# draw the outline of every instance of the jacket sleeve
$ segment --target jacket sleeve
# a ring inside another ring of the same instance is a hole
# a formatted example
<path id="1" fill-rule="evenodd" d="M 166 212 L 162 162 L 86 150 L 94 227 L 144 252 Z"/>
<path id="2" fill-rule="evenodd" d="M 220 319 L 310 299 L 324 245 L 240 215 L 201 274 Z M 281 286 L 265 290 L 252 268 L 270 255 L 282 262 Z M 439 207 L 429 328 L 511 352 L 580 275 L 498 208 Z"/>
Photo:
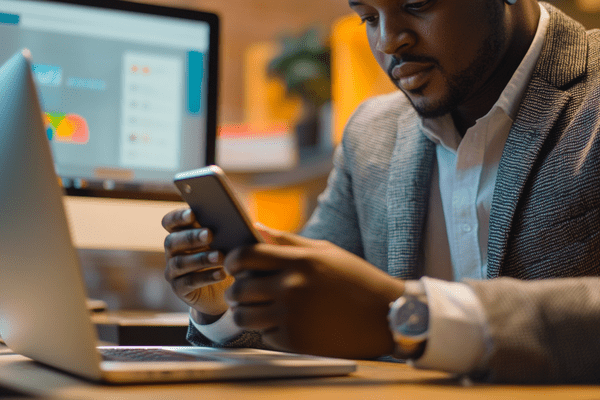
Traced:
<path id="1" fill-rule="evenodd" d="M 252 348 L 265 349 L 269 348 L 262 342 L 261 334 L 257 331 L 245 331 L 240 335 L 226 343 L 220 344 L 213 342 L 197 330 L 191 320 L 190 320 L 187 333 L 187 341 L 191 343 L 192 345 L 208 347 L 235 348 Z"/>
<path id="2" fill-rule="evenodd" d="M 484 376 L 488 381 L 510 383 L 559 383 L 600 382 L 600 277 L 588 277 L 534 281 L 522 281 L 510 278 L 500 278 L 488 281 L 468 281 L 483 305 L 493 346 Z"/>
<path id="3" fill-rule="evenodd" d="M 336 245 L 362 257 L 363 253 L 360 237 L 359 224 L 352 192 L 352 178 L 346 166 L 347 160 L 343 142 L 336 150 L 334 157 L 334 167 L 328 178 L 327 189 L 318 197 L 318 205 L 300 234 L 313 239 L 328 240 Z"/>

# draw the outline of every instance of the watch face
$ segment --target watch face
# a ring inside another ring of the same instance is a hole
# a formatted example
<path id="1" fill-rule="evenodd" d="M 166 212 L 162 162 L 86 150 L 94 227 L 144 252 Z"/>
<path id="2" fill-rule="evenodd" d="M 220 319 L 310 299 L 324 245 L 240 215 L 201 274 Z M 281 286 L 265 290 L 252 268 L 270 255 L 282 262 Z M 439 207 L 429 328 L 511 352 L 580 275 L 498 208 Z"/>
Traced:
<path id="1" fill-rule="evenodd" d="M 421 335 L 427 332 L 428 328 L 429 316 L 428 308 L 427 304 L 414 297 L 405 297 L 406 301 L 397 309 L 391 314 L 391 324 L 396 332 L 404 336 L 412 337 Z"/>

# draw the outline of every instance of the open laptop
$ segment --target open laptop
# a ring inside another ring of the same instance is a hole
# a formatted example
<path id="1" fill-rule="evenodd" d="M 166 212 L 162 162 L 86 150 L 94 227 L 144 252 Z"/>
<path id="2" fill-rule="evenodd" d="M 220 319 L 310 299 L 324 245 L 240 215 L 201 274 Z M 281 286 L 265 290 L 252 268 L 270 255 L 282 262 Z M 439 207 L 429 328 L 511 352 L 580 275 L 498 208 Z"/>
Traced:
<path id="1" fill-rule="evenodd" d="M 131 348 L 121 347 L 97 347 L 97 336 L 86 306 L 86 292 L 77 254 L 71 241 L 62 201 L 62 195 L 55 169 L 32 74 L 28 51 L 24 50 L 11 58 L 0 70 L 0 336 L 12 350 L 39 362 L 88 379 L 118 383 L 280 377 L 341 375 L 355 371 L 356 365 L 353 361 L 248 349 L 219 349 L 195 347 Z M 155 361 L 138 361 L 141 350 L 153 350 Z M 103 359 L 101 352 L 119 352 L 112 361 Z M 125 352 L 134 353 L 132 361 L 122 361 Z"/>

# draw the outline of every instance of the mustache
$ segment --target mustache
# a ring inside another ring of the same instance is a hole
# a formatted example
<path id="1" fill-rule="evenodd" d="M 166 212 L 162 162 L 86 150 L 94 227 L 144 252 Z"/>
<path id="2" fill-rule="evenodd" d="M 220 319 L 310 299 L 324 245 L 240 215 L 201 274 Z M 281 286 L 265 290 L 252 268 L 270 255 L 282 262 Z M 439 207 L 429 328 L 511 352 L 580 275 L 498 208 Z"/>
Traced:
<path id="1" fill-rule="evenodd" d="M 387 69 L 387 73 L 389 77 L 393 80 L 392 74 L 392 70 L 397 66 L 403 63 L 408 62 L 418 62 L 431 63 L 437 65 L 439 65 L 438 61 L 434 58 L 426 56 L 413 55 L 409 54 L 405 54 L 400 58 L 393 56 L 389 65 Z"/>

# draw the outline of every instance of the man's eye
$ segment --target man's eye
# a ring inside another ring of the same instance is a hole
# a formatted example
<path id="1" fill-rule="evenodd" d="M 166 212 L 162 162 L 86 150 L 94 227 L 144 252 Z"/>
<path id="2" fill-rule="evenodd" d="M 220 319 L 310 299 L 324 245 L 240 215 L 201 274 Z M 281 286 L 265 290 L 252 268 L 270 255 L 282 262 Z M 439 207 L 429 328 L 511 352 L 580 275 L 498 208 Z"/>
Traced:
<path id="1" fill-rule="evenodd" d="M 372 26 L 376 24 L 377 22 L 377 17 L 375 16 L 363 16 L 365 17 L 361 17 L 361 24 L 363 24 L 365 23 Z"/>
<path id="2" fill-rule="evenodd" d="M 430 3 L 431 3 L 431 0 L 424 0 L 420 1 L 409 2 L 405 5 L 405 9 L 406 8 L 413 11 L 421 10 L 422 9 Z"/>

